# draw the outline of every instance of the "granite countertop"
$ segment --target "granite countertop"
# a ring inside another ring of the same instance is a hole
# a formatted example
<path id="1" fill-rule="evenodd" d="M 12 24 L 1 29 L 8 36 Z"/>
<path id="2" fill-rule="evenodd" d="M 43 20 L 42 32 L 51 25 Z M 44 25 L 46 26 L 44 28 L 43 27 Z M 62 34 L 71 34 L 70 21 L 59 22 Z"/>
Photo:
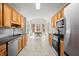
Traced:
<path id="1" fill-rule="evenodd" d="M 7 37 L 1 38 L 0 39 L 0 44 L 3 44 L 15 39 L 20 37 L 24 35 L 25 34 L 20 34 L 18 35 L 12 35 Z"/>

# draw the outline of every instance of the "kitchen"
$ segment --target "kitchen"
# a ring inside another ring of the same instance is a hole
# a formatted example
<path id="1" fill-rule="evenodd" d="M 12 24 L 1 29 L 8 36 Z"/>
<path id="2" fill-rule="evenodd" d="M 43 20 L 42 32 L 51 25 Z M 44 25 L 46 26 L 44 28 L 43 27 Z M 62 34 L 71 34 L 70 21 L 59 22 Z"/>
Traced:
<path id="1" fill-rule="evenodd" d="M 5 55 L 10 56 L 14 56 L 18 54 L 25 46 L 27 42 L 27 35 L 24 29 L 25 29 L 25 17 L 21 14 L 15 9 L 9 5 L 5 3 L 0 3 L 0 56 L 7 56 Z"/>
<path id="2" fill-rule="evenodd" d="M 79 26 L 78 22 L 77 22 L 79 18 L 78 15 L 79 6 L 78 6 L 79 4 L 77 3 L 43 3 L 37 4 L 39 6 L 41 4 L 41 9 L 37 8 L 39 10 L 36 10 L 34 6 L 35 4 L 36 3 L 0 3 L 0 56 L 18 56 L 20 53 L 22 56 L 21 52 L 25 50 L 27 50 L 28 44 L 31 45 L 32 45 L 31 42 L 32 40 L 35 41 L 33 40 L 37 41 L 32 43 L 35 44 L 35 47 L 32 48 L 38 49 L 38 48 L 40 49 L 41 51 L 41 47 L 40 48 L 38 47 L 40 46 L 42 45 L 42 43 L 39 44 L 41 45 L 37 44 L 39 43 L 41 39 L 40 38 L 44 39 L 42 41 L 45 41 L 45 43 L 47 43 L 50 49 L 48 49 L 48 50 L 52 56 L 75 56 L 79 55 L 79 51 L 78 50 L 79 48 L 78 43 L 79 39 L 78 34 L 79 36 L 78 32 Z M 36 55 L 43 55 L 43 53 L 41 52 L 42 54 L 39 54 L 40 50 L 36 50 L 39 52 L 35 54 Z M 33 50 L 31 47 L 28 50 L 30 49 Z M 30 53 L 28 52 L 29 53 L 25 52 L 30 55 Z M 52 50 L 52 54 L 51 52 L 50 50 Z M 27 16 L 25 15 L 28 14 Z M 29 16 L 29 21 L 28 19 Z M 47 53 L 46 56 L 48 55 Z M 34 14 L 35 12 L 35 16 Z M 35 18 L 36 17 L 38 18 Z M 50 18 L 47 18 L 48 17 Z"/>

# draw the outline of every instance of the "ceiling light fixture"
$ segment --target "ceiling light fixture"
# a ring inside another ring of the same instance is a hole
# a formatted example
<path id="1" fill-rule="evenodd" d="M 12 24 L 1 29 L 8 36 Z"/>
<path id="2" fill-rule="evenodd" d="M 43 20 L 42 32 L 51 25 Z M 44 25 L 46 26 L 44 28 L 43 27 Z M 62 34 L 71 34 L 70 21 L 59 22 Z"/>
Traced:
<path id="1" fill-rule="evenodd" d="M 40 3 L 35 3 L 35 6 L 38 11 L 40 8 Z"/>

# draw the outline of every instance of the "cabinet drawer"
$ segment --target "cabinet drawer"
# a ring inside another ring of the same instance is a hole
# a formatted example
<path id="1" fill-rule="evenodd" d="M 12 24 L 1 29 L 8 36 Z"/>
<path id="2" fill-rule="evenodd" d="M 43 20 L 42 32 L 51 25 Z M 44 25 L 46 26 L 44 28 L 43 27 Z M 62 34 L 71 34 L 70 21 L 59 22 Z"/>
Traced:
<path id="1" fill-rule="evenodd" d="M 6 50 L 5 48 L 4 50 L 0 51 L 0 56 L 6 56 L 7 55 Z"/>
<path id="2" fill-rule="evenodd" d="M 6 44 L 2 44 L 1 46 L 0 44 L 0 51 L 3 51 L 1 50 L 6 49 Z"/>

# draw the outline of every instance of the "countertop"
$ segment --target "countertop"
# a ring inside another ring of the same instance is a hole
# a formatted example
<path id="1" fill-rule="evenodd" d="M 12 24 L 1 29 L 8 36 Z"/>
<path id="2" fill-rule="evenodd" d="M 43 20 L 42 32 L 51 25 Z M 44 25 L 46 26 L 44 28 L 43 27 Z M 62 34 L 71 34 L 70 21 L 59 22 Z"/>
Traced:
<path id="1" fill-rule="evenodd" d="M 60 33 L 60 38 L 64 38 L 64 36 L 65 35 L 61 34 Z M 59 34 L 54 33 L 53 35 L 58 36 L 59 36 Z"/>
<path id="2" fill-rule="evenodd" d="M 18 35 L 12 35 L 7 37 L 1 38 L 0 39 L 0 45 L 8 42 L 15 39 L 20 37 L 24 35 L 25 34 L 20 34 Z"/>

